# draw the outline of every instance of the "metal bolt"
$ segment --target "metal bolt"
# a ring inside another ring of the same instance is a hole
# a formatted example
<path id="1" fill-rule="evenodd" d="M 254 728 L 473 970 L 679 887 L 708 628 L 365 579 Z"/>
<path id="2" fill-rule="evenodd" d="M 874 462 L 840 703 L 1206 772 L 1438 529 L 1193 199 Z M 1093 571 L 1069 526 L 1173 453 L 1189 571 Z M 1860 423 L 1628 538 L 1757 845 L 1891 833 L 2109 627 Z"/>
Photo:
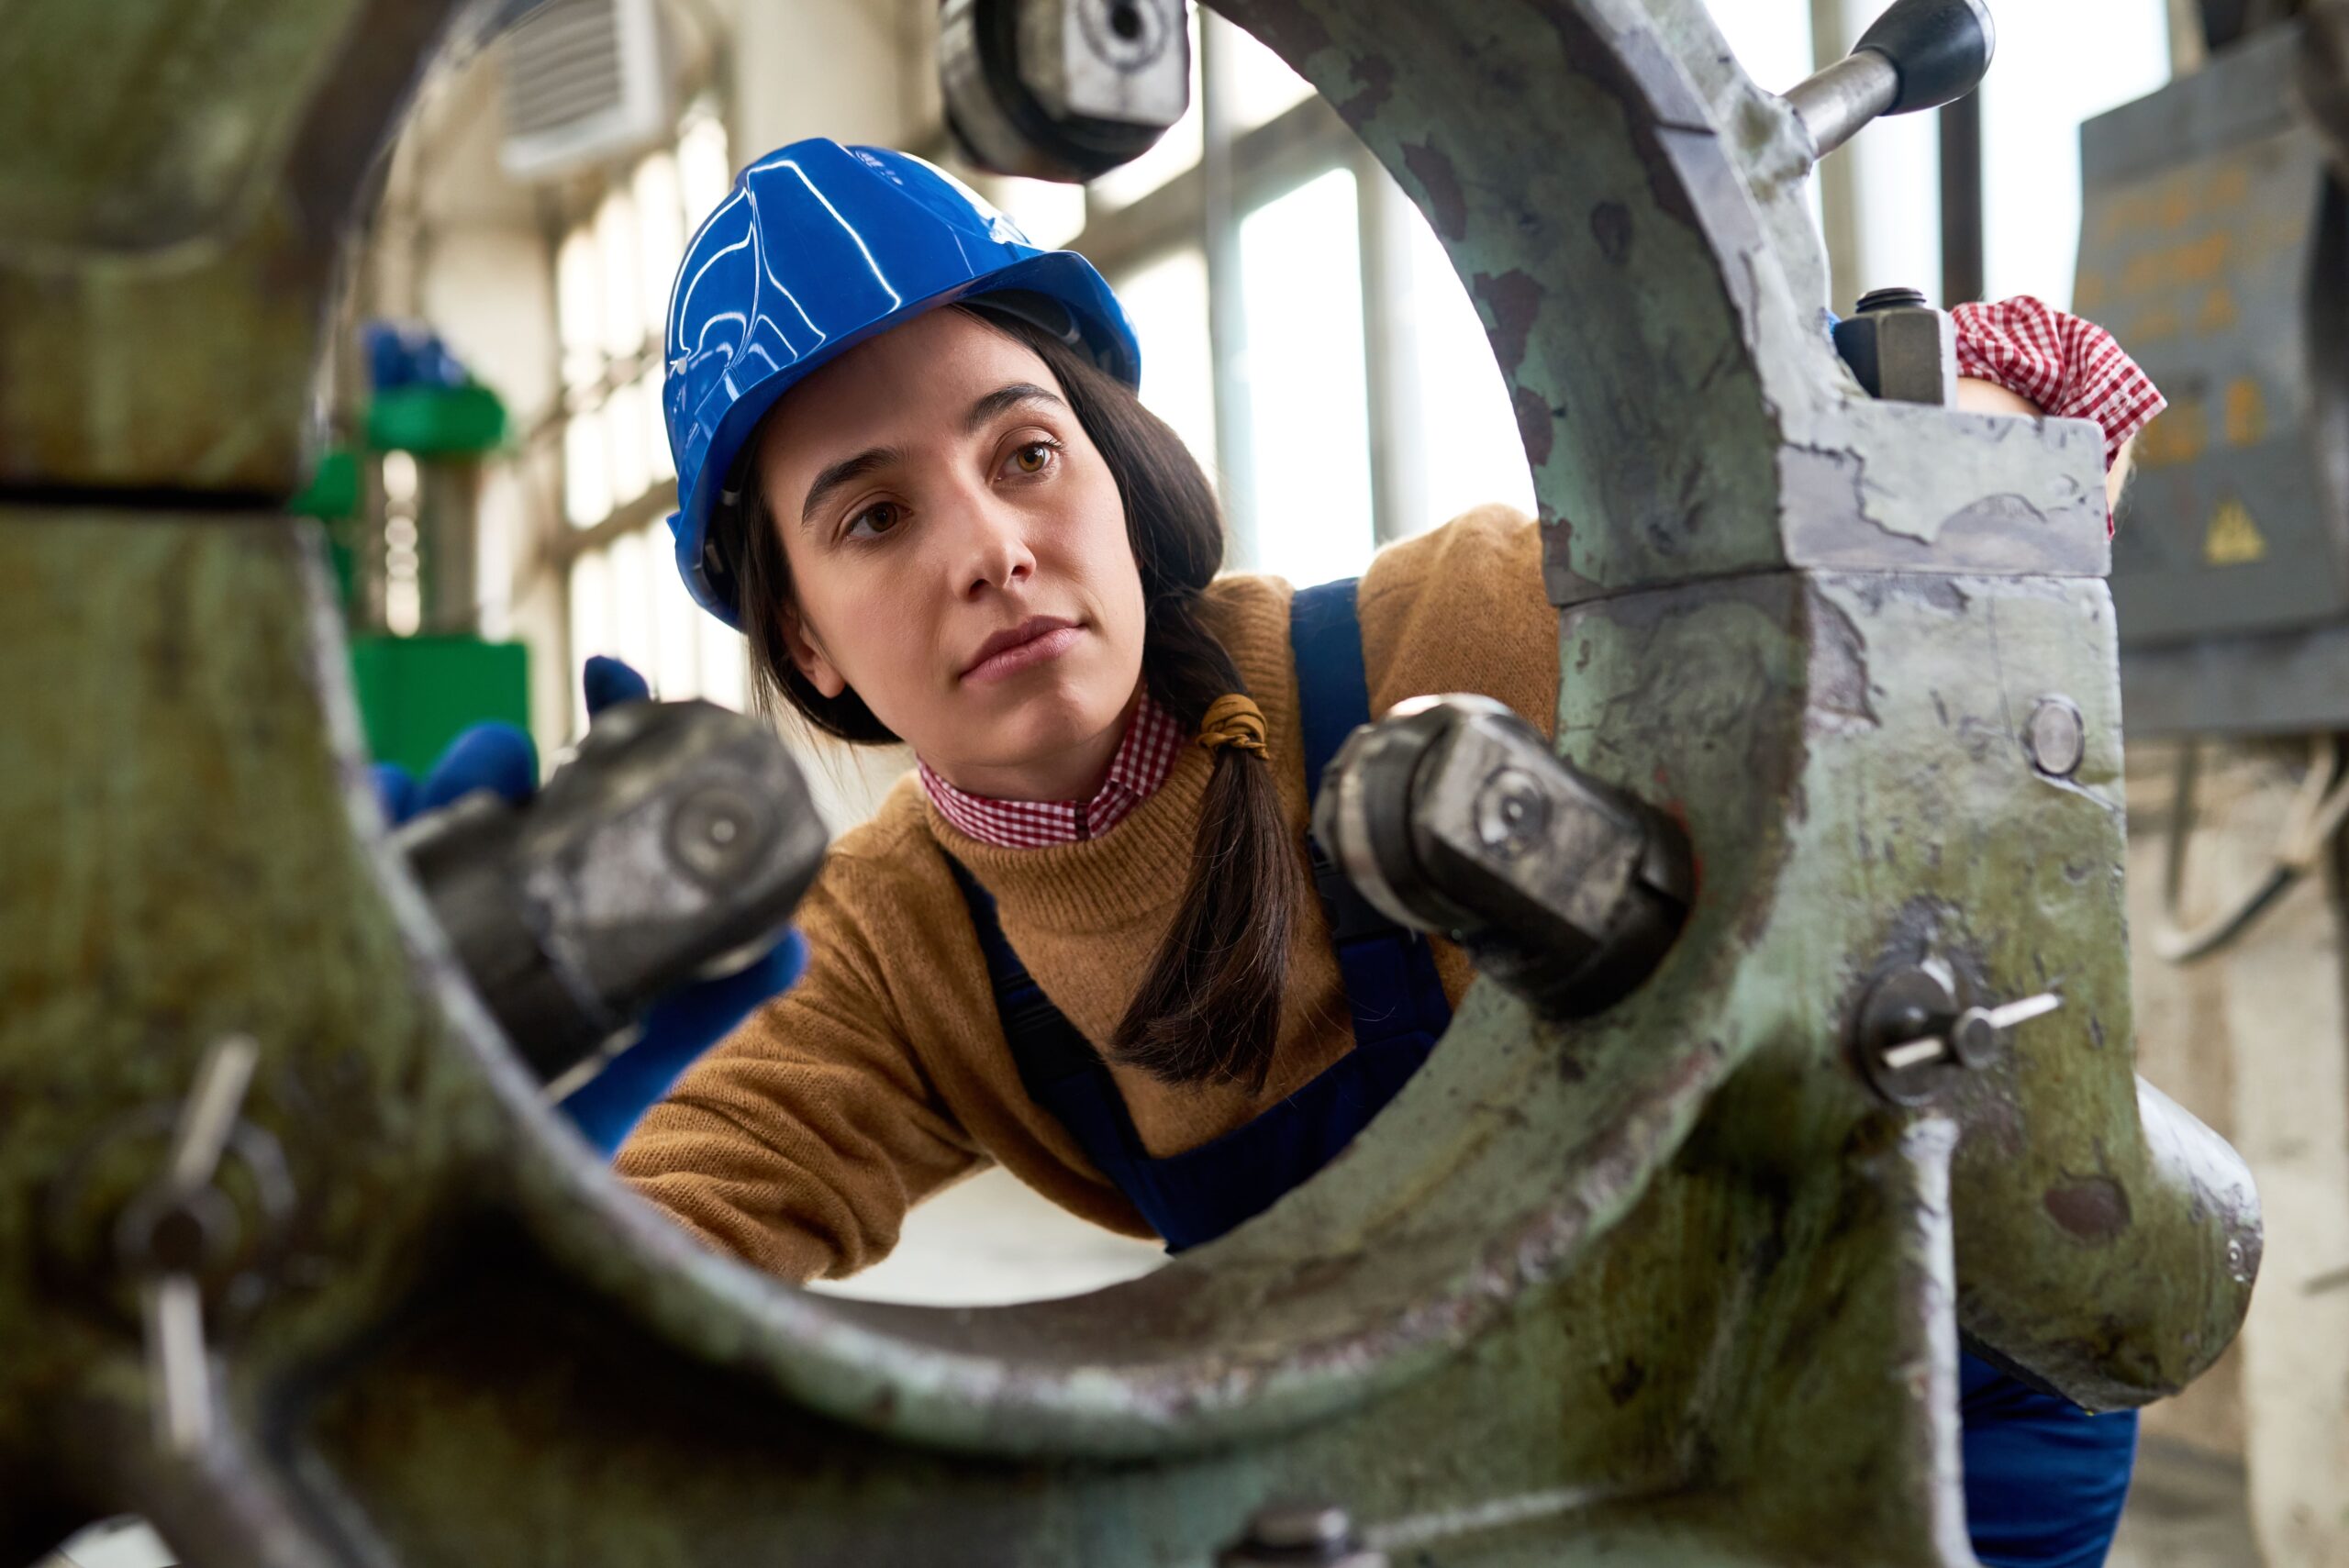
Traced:
<path id="1" fill-rule="evenodd" d="M 1920 963 L 1891 970 L 1869 992 L 1854 1021 L 1854 1044 L 1863 1073 L 1879 1093 L 1897 1104 L 1920 1105 L 1933 1097 L 1947 1081 L 1946 1065 L 1977 1071 L 1993 1064 L 2012 1029 L 2058 1009 L 2062 996 L 2049 992 L 1993 1007 L 1958 1006 L 1954 975 L 1943 961 L 1930 957 Z"/>
<path id="2" fill-rule="evenodd" d="M 1976 1006 L 1965 1009 L 1950 1027 L 1948 1039 L 1951 1049 L 1958 1062 L 1966 1068 L 1977 1070 L 1988 1064 L 1995 1056 L 2003 1032 L 1997 1019 L 1989 1010 Z"/>
<path id="3" fill-rule="evenodd" d="M 671 851 L 690 873 L 707 881 L 721 882 L 741 872 L 763 853 L 765 823 L 755 803 L 731 786 L 715 785 L 697 790 L 678 805 L 671 827 Z"/>
<path id="4" fill-rule="evenodd" d="M 1493 773 L 1481 790 L 1475 806 L 1476 831 L 1482 843 L 1503 856 L 1513 857 L 1531 846 L 1547 829 L 1550 802 L 1539 781 L 1523 770 L 1508 766 Z"/>
<path id="5" fill-rule="evenodd" d="M 1862 314 L 1897 307 L 1921 307 L 1927 305 L 1928 297 L 1923 291 L 1912 287 L 1898 286 L 1874 290 L 1861 296 L 1856 304 L 1856 313 Z"/>
<path id="6" fill-rule="evenodd" d="M 1278 1500 L 1260 1507 L 1252 1518 L 1245 1538 L 1219 1555 L 1217 1568 L 1388 1568 L 1386 1554 L 1362 1546 L 1345 1509 L 1332 1505 Z"/>
<path id="7" fill-rule="evenodd" d="M 1954 329 L 1952 317 L 1930 306 L 1921 291 L 1909 288 L 1879 289 L 1862 298 L 1855 315 L 1839 323 L 1832 333 L 1837 349 L 1865 389 L 1881 399 L 1949 406 L 1954 402 L 1957 376 Z"/>
<path id="8" fill-rule="evenodd" d="M 2068 778 L 2076 773 L 2085 758 L 2085 719 L 2079 708 L 2068 699 L 2058 695 L 2041 698 L 2028 719 L 2022 740 L 2036 770 L 2050 777 Z"/>

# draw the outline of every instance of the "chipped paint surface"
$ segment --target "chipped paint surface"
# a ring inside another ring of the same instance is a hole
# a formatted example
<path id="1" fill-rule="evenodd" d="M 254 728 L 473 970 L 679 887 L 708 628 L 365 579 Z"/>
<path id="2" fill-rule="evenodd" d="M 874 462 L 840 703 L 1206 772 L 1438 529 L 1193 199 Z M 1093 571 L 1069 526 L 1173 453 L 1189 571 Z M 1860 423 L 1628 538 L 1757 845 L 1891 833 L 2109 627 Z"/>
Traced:
<path id="1" fill-rule="evenodd" d="M 1957 1328 L 2088 1403 L 2137 1404 L 2190 1379 L 2233 1334 L 2258 1263 L 2257 1200 L 2231 1150 L 2133 1079 L 2120 912 L 2120 724 L 2099 499 L 2076 432 L 1858 402 L 1816 328 L 1820 258 L 1799 220 L 1798 129 L 1738 73 L 1696 0 L 1234 0 L 1225 8 L 1306 72 L 1429 210 L 1491 331 L 1536 475 L 1562 625 L 1561 745 L 1581 766 L 1670 808 L 1696 848 L 1699 890 L 1685 934 L 1642 992 L 1566 1031 L 1479 987 L 1429 1067 L 1330 1170 L 1225 1240 L 1098 1296 L 988 1311 L 924 1311 L 806 1296 L 706 1254 L 626 1195 L 550 1117 L 461 981 L 373 821 L 321 575 L 292 526 L 161 493 L 144 514 L 51 495 L 0 522 L 0 668 L 37 670 L 0 725 L 0 885 L 35 890 L 2 907 L 0 1337 L 25 1351 L 0 1366 L 0 1541 L 29 1558 L 85 1517 L 143 1511 L 194 1560 L 268 1564 L 1013 1563 L 1109 1566 L 1205 1562 L 1265 1496 L 1303 1492 L 1348 1504 L 1374 1534 L 1456 1565 L 1693 1563 L 1964 1562 L 1954 1412 Z M 305 127 L 250 204 L 206 208 L 212 259 L 184 299 L 135 295 L 115 248 L 89 236 L 48 260 L 97 352 L 88 381 L 0 403 L 0 477 L 20 485 L 284 489 L 313 345 L 317 215 L 340 212 L 422 49 L 431 8 L 250 0 L 205 15 L 283 39 L 308 67 L 228 88 Z M 208 1040 L 234 1028 L 262 1048 L 248 1117 L 280 1142 L 299 1203 L 284 1244 L 211 1321 L 227 1385 L 221 1443 L 195 1465 L 155 1447 L 136 1328 L 106 1268 L 103 1214 L 149 1158 L 120 1118 L 171 1110 Z M 1845 1059 L 1845 1017 L 1877 973 L 1932 951 L 1986 1002 L 2060 986 L 2065 1006 L 1920 1115 L 1876 1102 Z M 2082 708 L 2087 755 L 2060 790 L 2031 769 L 2018 727 L 2051 690 Z M 17 343 L 50 329 L 0 245 L 0 317 Z M 133 377 L 138 332 L 161 326 L 187 341 Z M 240 377 L 266 393 L 218 424 Z M 59 1201 L 59 1171 L 98 1173 Z"/>

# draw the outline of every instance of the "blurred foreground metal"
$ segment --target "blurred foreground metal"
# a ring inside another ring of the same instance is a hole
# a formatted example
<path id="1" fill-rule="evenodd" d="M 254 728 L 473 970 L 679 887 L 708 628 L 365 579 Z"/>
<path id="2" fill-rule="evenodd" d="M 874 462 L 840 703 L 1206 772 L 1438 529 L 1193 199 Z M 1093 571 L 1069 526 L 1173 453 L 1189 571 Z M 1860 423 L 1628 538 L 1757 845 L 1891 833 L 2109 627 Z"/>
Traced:
<path id="1" fill-rule="evenodd" d="M 807 1296 L 705 1254 L 630 1198 L 539 1105 L 532 1080 L 472 995 L 373 816 L 315 544 L 269 508 L 297 482 L 302 410 L 339 230 L 449 6 L 262 0 L 209 9 L 33 0 L 5 24 L 21 90 L 0 113 L 0 1551 L 29 1557 L 88 1518 L 141 1511 L 195 1564 L 1200 1563 L 1243 1539 L 1260 1505 L 1285 1496 L 1344 1508 L 1364 1551 L 1442 1563 L 1965 1563 L 1954 1403 L 1957 1338 L 2095 1407 L 2143 1403 L 2196 1376 L 2233 1335 L 2259 1259 L 2255 1198 L 2232 1151 L 2133 1077 L 2121 895 L 2121 733 L 2098 431 L 1865 398 L 1820 331 L 1821 262 L 1800 194 L 1816 150 L 1786 106 L 1739 73 L 1696 0 L 1231 0 L 1228 11 L 1313 79 L 1428 212 L 1488 323 L 1541 492 L 1564 672 L 1560 748 L 1578 769 L 1677 821 L 1696 868 L 1686 927 L 1648 983 L 1598 1018 L 1555 1025 L 1482 985 L 1430 1066 L 1347 1155 L 1258 1221 L 1150 1277 L 1091 1297 L 1001 1310 L 928 1311 Z M 242 1245 L 195 1273 L 205 1373 L 160 1403 L 120 1215 L 169 1172 L 179 1109 L 201 1079 L 226 1124 L 204 1201 Z M 1885 977 L 1932 966 L 1960 1009 L 2055 993 L 2063 1004 L 1898 1098 L 1873 1087 L 1853 1043 Z M 2079 720 L 2066 770 L 2036 766 L 2025 729 L 2057 697 Z M 253 1041 L 250 1087 L 232 1098 L 199 1063 L 224 1037 Z"/>

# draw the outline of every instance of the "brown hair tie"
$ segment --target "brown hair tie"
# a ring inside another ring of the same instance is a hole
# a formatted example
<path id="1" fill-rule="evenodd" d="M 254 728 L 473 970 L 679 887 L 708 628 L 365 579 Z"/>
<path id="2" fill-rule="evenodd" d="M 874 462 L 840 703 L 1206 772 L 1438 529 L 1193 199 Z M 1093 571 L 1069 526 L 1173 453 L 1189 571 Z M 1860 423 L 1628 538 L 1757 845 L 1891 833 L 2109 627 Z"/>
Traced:
<path id="1" fill-rule="evenodd" d="M 1197 738 L 1197 744 L 1212 751 L 1228 747 L 1262 755 L 1265 752 L 1266 726 L 1263 714 L 1249 696 L 1235 692 L 1218 698 L 1208 709 Z"/>

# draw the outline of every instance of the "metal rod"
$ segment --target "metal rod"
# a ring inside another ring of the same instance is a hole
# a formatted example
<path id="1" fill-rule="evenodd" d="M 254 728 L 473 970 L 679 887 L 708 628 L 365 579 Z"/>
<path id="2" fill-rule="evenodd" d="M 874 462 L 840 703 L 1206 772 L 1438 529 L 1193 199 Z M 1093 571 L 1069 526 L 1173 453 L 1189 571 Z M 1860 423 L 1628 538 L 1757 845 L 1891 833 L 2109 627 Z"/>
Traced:
<path id="1" fill-rule="evenodd" d="M 1254 501 L 1253 427 L 1247 367 L 1247 339 L 1238 228 L 1239 213 L 1233 164 L 1236 42 L 1224 29 L 1233 26 L 1213 12 L 1201 12 L 1202 234 L 1208 284 L 1208 328 L 1214 365 L 1215 424 L 1220 495 L 1226 517 L 1227 570 L 1249 570 L 1260 560 Z"/>
<path id="2" fill-rule="evenodd" d="M 1943 283 L 1942 304 L 1945 307 L 1983 298 L 1986 284 L 1982 101 L 1978 91 L 1955 100 L 1939 111 Z"/>
<path id="3" fill-rule="evenodd" d="M 1419 516 L 1428 501 L 1419 455 L 1419 369 L 1416 356 L 1409 200 L 1367 148 L 1357 148 L 1352 161 L 1356 182 L 1374 535 L 1378 545 L 1399 539 L 1438 519 Z"/>
<path id="4" fill-rule="evenodd" d="M 208 1185 L 228 1141 L 258 1059 L 259 1047 L 249 1036 L 231 1035 L 216 1041 L 204 1058 L 176 1128 L 172 1151 L 169 1180 L 176 1189 L 190 1190 Z"/>
<path id="5" fill-rule="evenodd" d="M 1900 73 L 1892 61 L 1871 50 L 1862 50 L 1831 65 L 1790 89 L 1785 96 L 1812 137 L 1820 159 L 1841 147 L 1860 129 L 1888 110 L 1900 95 Z"/>
<path id="6" fill-rule="evenodd" d="M 211 1438 L 213 1406 L 209 1366 L 204 1334 L 200 1291 L 195 1282 L 185 1274 L 173 1274 L 142 1286 L 142 1307 L 146 1321 L 149 1374 L 155 1384 L 153 1395 L 158 1443 L 168 1452 L 189 1456 L 201 1451 Z"/>

